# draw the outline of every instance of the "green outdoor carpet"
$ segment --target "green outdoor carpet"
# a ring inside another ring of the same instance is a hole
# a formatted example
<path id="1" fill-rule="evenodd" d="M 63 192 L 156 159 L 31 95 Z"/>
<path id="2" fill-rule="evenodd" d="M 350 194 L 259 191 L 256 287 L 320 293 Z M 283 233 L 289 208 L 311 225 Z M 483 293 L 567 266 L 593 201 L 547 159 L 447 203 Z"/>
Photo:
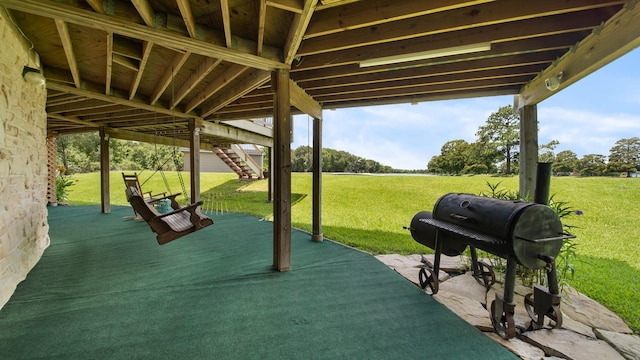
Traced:
<path id="1" fill-rule="evenodd" d="M 51 244 L 40 261 L 0 312 L 0 359 L 48 358 L 63 359 L 476 359 L 517 359 L 514 355 L 462 320 L 433 299 L 370 255 L 329 241 L 314 244 L 307 233 L 294 230 L 292 236 L 292 270 L 283 274 L 272 270 L 272 223 L 251 216 L 235 214 L 213 215 L 214 225 L 163 246 L 157 245 L 155 236 L 144 222 L 122 219 L 133 212 L 128 207 L 114 207 L 111 214 L 101 214 L 98 207 L 49 207 Z"/>

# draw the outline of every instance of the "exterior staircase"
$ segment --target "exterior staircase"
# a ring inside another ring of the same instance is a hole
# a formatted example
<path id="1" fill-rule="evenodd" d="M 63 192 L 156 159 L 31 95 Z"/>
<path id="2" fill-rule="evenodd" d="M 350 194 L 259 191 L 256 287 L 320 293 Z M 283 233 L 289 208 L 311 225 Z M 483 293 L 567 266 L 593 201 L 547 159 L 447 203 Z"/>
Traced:
<path id="1" fill-rule="evenodd" d="M 240 179 L 250 180 L 263 178 L 263 174 L 262 167 L 254 161 L 250 154 L 242 147 L 239 145 L 234 144 L 227 146 L 214 148 L 214 153 L 233 170 L 237 173 Z"/>

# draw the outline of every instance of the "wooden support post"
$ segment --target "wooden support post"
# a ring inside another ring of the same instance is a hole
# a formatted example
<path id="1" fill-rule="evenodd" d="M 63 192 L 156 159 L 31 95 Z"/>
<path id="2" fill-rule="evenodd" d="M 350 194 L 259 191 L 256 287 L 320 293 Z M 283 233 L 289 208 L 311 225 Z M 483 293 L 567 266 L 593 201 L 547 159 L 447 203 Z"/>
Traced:
<path id="1" fill-rule="evenodd" d="M 101 213 L 110 213 L 110 180 L 109 143 L 109 137 L 104 126 L 99 127 L 100 147 L 100 167 L 101 177 L 100 175 L 101 183 Z"/>
<path id="2" fill-rule="evenodd" d="M 322 224 L 322 119 L 314 118 L 313 125 L 313 200 L 312 231 L 312 235 L 311 239 L 318 242 L 323 241 Z"/>
<path id="3" fill-rule="evenodd" d="M 520 108 L 520 148 L 519 171 L 519 191 L 522 198 L 532 200 L 534 195 L 536 172 L 538 157 L 538 136 L 537 105 L 528 105 Z"/>
<path id="4" fill-rule="evenodd" d="M 273 171 L 274 167 L 273 166 L 274 162 L 273 153 L 273 147 L 269 147 L 268 150 L 268 154 L 267 154 L 269 165 L 267 174 L 268 184 L 268 190 L 267 201 L 269 202 L 273 202 L 274 198 L 273 194 L 274 190 L 274 186 L 273 177 L 274 173 Z"/>
<path id="5" fill-rule="evenodd" d="M 195 119 L 189 119 L 190 151 L 190 159 L 189 157 L 190 165 L 190 202 L 193 203 L 200 201 L 200 138 L 199 134 L 200 130 L 196 125 Z"/>
<path id="6" fill-rule="evenodd" d="M 274 213 L 273 264 L 274 268 L 280 271 L 290 271 L 291 243 L 291 131 L 292 120 L 290 107 L 289 70 L 278 70 L 272 73 L 272 88 L 274 92 L 274 136 L 273 159 L 274 205 Z"/>

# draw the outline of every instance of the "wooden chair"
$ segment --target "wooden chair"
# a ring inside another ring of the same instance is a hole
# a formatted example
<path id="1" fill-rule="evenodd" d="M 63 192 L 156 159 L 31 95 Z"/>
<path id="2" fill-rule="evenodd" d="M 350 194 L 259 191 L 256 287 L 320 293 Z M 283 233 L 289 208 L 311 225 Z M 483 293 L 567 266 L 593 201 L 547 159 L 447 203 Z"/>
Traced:
<path id="1" fill-rule="evenodd" d="M 127 189 L 127 198 L 134 209 L 145 221 L 150 226 L 151 230 L 157 234 L 157 240 L 160 245 L 164 244 L 213 224 L 213 220 L 200 212 L 199 207 L 203 202 L 199 202 L 183 207 L 177 207 L 172 211 L 164 214 L 160 214 L 149 201 L 145 201 L 136 187 L 132 186 Z"/>

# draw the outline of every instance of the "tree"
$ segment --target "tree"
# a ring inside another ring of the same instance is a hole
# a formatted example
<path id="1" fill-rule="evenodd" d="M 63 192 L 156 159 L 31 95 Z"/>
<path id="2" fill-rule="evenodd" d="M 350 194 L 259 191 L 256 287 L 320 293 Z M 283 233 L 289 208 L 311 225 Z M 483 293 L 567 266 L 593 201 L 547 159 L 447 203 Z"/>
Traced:
<path id="1" fill-rule="evenodd" d="M 569 173 L 573 172 L 577 170 L 578 160 L 577 154 L 570 150 L 561 151 L 556 155 L 555 160 L 552 165 L 552 172 L 556 174 L 565 173 Z"/>
<path id="2" fill-rule="evenodd" d="M 541 162 L 554 162 L 555 158 L 554 153 L 554 151 L 557 145 L 559 145 L 559 141 L 555 140 L 553 140 L 546 144 L 540 145 L 539 146 L 539 150 L 538 161 Z"/>
<path id="3" fill-rule="evenodd" d="M 616 172 L 634 172 L 640 169 L 640 138 L 636 137 L 618 140 L 610 150 L 609 161 L 609 171 Z"/>
<path id="4" fill-rule="evenodd" d="M 488 146 L 495 147 L 506 163 L 505 172 L 511 174 L 511 163 L 513 156 L 519 145 L 519 125 L 520 121 L 519 114 L 515 112 L 512 106 L 508 106 L 500 107 L 498 111 L 491 114 L 487 120 L 486 125 L 480 127 L 476 134 L 479 142 Z"/>
<path id="5" fill-rule="evenodd" d="M 594 176 L 601 176 L 605 174 L 606 170 L 605 156 L 598 154 L 588 154 L 578 161 L 578 171 L 585 175 Z"/>
<path id="6" fill-rule="evenodd" d="M 440 158 L 438 161 L 439 170 L 446 173 L 458 174 L 464 169 L 469 148 L 470 145 L 464 140 L 452 140 L 442 145 Z"/>

